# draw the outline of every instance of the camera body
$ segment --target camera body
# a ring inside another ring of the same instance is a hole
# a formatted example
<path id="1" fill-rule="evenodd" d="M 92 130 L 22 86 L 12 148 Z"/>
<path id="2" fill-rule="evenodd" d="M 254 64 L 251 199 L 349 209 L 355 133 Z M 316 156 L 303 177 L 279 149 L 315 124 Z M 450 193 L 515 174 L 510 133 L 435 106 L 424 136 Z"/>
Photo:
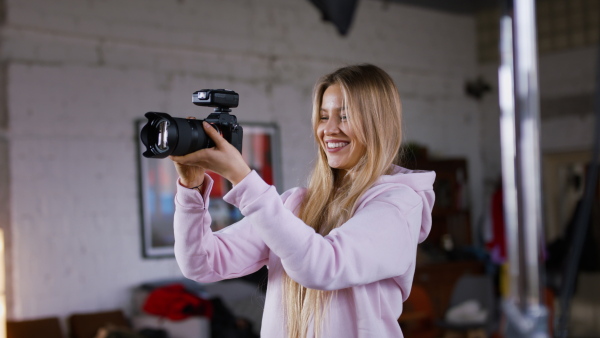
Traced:
<path id="1" fill-rule="evenodd" d="M 237 122 L 236 116 L 230 114 L 231 108 L 238 107 L 239 96 L 236 92 L 224 89 L 204 89 L 193 93 L 193 104 L 201 106 L 215 107 L 214 111 L 205 120 L 175 118 L 166 113 L 150 112 L 144 114 L 148 121 L 141 131 L 140 136 L 142 142 L 147 148 L 143 156 L 149 158 L 164 158 L 170 155 L 181 156 L 206 148 L 215 147 L 214 143 L 205 132 L 202 126 L 203 121 L 207 122 L 241 153 L 243 136 L 243 129 Z"/>

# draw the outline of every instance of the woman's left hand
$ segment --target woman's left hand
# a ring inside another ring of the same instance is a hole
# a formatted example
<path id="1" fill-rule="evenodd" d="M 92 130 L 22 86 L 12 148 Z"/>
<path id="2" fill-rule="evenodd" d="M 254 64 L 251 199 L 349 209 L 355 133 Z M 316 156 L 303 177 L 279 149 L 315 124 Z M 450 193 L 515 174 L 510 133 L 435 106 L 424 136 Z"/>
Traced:
<path id="1" fill-rule="evenodd" d="M 202 123 L 205 133 L 216 143 L 215 147 L 203 149 L 183 156 L 169 156 L 173 161 L 184 165 L 199 166 L 212 171 L 227 179 L 234 185 L 236 185 L 251 172 L 250 168 L 245 162 L 239 151 L 219 134 L 210 124 L 204 122 Z"/>

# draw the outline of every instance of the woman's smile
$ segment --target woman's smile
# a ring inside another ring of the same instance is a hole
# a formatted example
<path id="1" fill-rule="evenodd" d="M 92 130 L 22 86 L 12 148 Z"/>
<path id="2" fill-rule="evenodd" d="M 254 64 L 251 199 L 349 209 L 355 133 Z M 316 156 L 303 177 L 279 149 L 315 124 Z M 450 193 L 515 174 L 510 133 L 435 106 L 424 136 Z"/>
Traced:
<path id="1" fill-rule="evenodd" d="M 337 152 L 341 150 L 350 144 L 349 142 L 339 141 L 325 141 L 325 142 L 327 146 L 327 151 L 330 152 Z"/>

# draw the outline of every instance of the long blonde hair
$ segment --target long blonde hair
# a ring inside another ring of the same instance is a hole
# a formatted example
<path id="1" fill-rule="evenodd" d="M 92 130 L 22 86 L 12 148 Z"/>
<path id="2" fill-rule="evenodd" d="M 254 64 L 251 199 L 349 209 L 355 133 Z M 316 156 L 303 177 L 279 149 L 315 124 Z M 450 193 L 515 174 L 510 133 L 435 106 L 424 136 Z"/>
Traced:
<path id="1" fill-rule="evenodd" d="M 321 235 L 325 236 L 351 218 L 355 211 L 358 199 L 368 190 L 381 175 L 389 174 L 398 155 L 402 137 L 401 106 L 398 90 L 390 76 L 378 67 L 367 64 L 342 67 L 334 72 L 323 77 L 316 83 L 313 93 L 313 104 L 312 121 L 315 140 L 319 146 L 318 157 L 310 178 L 306 194 L 299 208 L 299 218 Z M 320 111 L 323 94 L 328 87 L 336 84 L 341 87 L 347 112 L 348 121 L 358 140 L 366 150 L 357 164 L 343 175 L 340 170 L 332 168 L 328 165 L 327 157 L 316 131 L 320 120 Z M 283 298 L 288 338 L 297 338 L 306 337 L 311 317 L 314 323 L 315 337 L 320 337 L 322 327 L 333 292 L 306 288 L 293 280 L 284 271 L 283 282 Z"/>

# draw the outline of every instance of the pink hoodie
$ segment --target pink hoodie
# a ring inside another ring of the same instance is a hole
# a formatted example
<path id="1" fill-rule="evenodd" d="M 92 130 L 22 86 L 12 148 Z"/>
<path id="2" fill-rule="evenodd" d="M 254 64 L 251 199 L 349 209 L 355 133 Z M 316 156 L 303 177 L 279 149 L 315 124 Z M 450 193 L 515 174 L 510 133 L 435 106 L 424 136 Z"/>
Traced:
<path id="1" fill-rule="evenodd" d="M 256 271 L 266 264 L 269 269 L 267 293 L 262 324 L 261 338 L 286 338 L 282 301 L 282 275 L 283 269 L 293 279 L 305 287 L 323 290 L 336 290 L 325 318 L 324 337 L 368 337 L 379 338 L 403 336 L 397 320 L 402 311 L 402 303 L 409 295 L 414 274 L 417 244 L 426 239 L 431 227 L 431 212 L 434 201 L 433 185 L 435 172 L 413 171 L 395 166 L 393 175 L 384 175 L 360 198 L 358 209 L 350 220 L 324 237 L 305 224 L 294 214 L 306 191 L 302 188 L 290 189 L 280 196 L 274 187 L 268 185 L 253 171 L 224 197 L 226 201 L 238 207 L 246 218 L 214 234 L 210 229 L 211 219 L 208 211 L 208 197 L 213 181 L 205 175 L 206 189 L 202 197 L 197 191 L 178 185 L 174 226 L 176 259 L 185 277 L 201 282 L 211 282 L 243 276 Z M 310 326 L 308 333 L 311 338 L 314 330 Z"/>

